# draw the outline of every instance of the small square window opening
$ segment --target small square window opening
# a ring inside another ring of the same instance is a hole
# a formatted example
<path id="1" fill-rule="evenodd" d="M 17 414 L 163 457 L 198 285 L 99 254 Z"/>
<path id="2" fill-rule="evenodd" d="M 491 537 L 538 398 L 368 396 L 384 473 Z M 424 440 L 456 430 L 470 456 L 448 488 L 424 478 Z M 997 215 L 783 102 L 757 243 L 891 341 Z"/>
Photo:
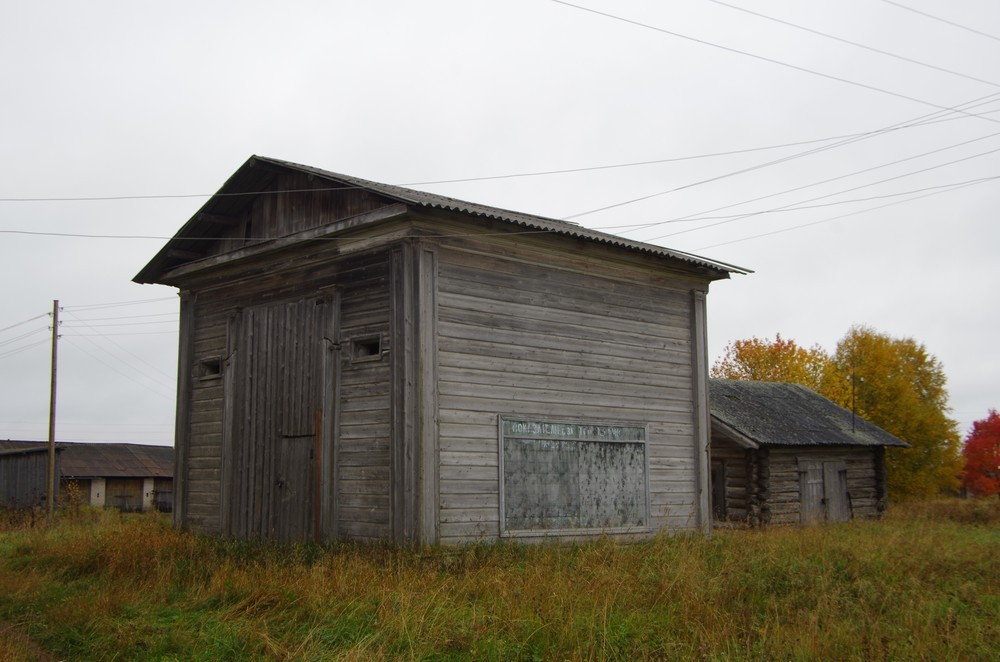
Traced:
<path id="1" fill-rule="evenodd" d="M 217 379 L 222 377 L 222 360 L 218 356 L 200 360 L 198 364 L 198 373 L 199 379 L 204 380 Z"/>
<path id="2" fill-rule="evenodd" d="M 380 336 L 374 336 L 372 337 L 356 338 L 352 340 L 352 350 L 351 357 L 355 361 L 377 360 L 381 358 L 382 352 L 382 341 Z"/>

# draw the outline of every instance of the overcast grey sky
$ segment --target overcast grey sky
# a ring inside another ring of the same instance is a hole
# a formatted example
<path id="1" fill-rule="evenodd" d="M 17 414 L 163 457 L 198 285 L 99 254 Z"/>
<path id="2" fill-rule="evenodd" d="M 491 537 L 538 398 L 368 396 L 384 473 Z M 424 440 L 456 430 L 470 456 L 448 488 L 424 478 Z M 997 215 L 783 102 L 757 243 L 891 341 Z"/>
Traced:
<path id="1" fill-rule="evenodd" d="M 831 350 L 853 323 L 920 341 L 943 363 L 961 433 L 1000 404 L 997 285 L 1000 281 L 1000 4 L 989 0 L 822 0 L 803 2 L 578 0 L 577 6 L 548 0 L 309 2 L 5 2 L 0 11 L 0 200 L 0 268 L 5 288 L 0 323 L 0 438 L 43 439 L 47 437 L 50 313 L 53 298 L 62 303 L 57 436 L 62 440 L 172 443 L 177 304 L 172 288 L 134 285 L 131 278 L 251 153 L 565 220 L 752 268 L 756 273 L 716 283 L 708 297 L 711 360 L 733 339 L 776 335 Z"/>

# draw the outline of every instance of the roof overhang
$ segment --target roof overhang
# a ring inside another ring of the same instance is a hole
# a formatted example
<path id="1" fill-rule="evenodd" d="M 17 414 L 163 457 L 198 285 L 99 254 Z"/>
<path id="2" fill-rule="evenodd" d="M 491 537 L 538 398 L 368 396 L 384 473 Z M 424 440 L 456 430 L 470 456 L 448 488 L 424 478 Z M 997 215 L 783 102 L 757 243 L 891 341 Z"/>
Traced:
<path id="1" fill-rule="evenodd" d="M 711 280 L 727 279 L 732 273 L 749 274 L 751 270 L 688 253 L 585 228 L 575 223 L 501 209 L 398 186 L 384 184 L 266 157 L 252 156 L 245 162 L 134 278 L 134 282 L 170 284 L 173 277 L 218 264 L 198 249 L 201 243 L 219 234 L 219 229 L 232 224 L 240 210 L 251 204 L 256 196 L 268 194 L 267 188 L 275 175 L 284 172 L 302 173 L 326 183 L 332 189 L 364 189 L 387 200 L 393 216 L 406 207 L 453 212 L 463 216 L 494 221 L 524 229 L 571 237 L 670 260 Z M 321 228 L 269 240 L 237 252 L 235 260 L 260 251 L 279 250 L 293 243 L 336 235 L 354 228 L 387 220 L 384 216 L 374 213 L 332 223 Z M 234 255 L 228 252 L 225 257 L 232 261 Z M 324 187 L 307 189 L 314 192 Z"/>

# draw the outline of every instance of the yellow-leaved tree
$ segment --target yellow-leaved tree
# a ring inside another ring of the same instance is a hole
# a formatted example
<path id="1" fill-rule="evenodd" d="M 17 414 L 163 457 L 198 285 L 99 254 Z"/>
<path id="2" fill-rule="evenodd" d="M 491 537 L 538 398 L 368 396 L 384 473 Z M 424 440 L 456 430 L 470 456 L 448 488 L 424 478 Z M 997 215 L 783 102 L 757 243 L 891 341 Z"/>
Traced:
<path id="1" fill-rule="evenodd" d="M 894 338 L 866 326 L 853 326 L 839 342 L 832 358 L 833 378 L 828 380 L 824 395 L 845 408 L 852 407 L 851 383 L 854 379 L 853 401 L 858 415 L 911 444 L 910 449 L 889 449 L 886 455 L 888 484 L 892 495 L 929 496 L 958 488 L 962 470 L 961 441 L 957 422 L 948 417 L 949 410 L 945 376 L 941 363 L 920 343 L 911 338 Z"/>
<path id="2" fill-rule="evenodd" d="M 794 383 L 803 385 L 816 391 L 820 390 L 831 363 L 828 354 L 818 345 L 808 349 L 801 347 L 793 340 L 784 340 L 779 333 L 775 340 L 754 338 L 743 340 L 736 340 L 726 346 L 724 355 L 712 366 L 711 374 L 714 378 Z"/>
<path id="3" fill-rule="evenodd" d="M 962 466 L 957 423 L 949 418 L 945 375 L 941 364 L 924 346 L 909 338 L 896 339 L 866 326 L 853 326 L 839 342 L 832 356 L 817 345 L 807 349 L 777 335 L 775 340 L 753 338 L 731 342 L 720 359 L 713 364 L 711 374 L 717 378 L 791 382 L 801 384 L 816 391 L 910 444 L 910 449 L 887 448 L 887 479 L 891 495 L 913 497 L 928 496 L 957 488 Z"/>

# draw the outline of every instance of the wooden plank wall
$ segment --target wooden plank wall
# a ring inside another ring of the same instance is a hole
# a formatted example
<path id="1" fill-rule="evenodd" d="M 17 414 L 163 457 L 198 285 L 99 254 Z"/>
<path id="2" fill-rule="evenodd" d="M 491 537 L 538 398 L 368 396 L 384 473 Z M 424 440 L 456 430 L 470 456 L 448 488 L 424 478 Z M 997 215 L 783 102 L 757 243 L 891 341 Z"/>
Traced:
<path id="1" fill-rule="evenodd" d="M 6 454 L 0 457 L 0 507 L 19 508 L 42 506 L 46 503 L 47 484 L 46 477 L 48 469 L 48 450 L 36 452 Z"/>
<path id="2" fill-rule="evenodd" d="M 770 452 L 770 496 L 768 500 L 771 510 L 771 524 L 796 524 L 800 523 L 801 501 L 798 459 L 826 462 L 845 461 L 847 470 L 847 486 L 853 518 L 871 518 L 877 516 L 876 503 L 875 448 L 859 447 L 804 448 L 787 447 L 771 447 Z"/>
<path id="3" fill-rule="evenodd" d="M 689 528 L 697 525 L 695 506 L 697 496 L 694 437 L 690 290 L 643 285 L 642 274 L 599 275 L 597 262 L 588 269 L 539 266 L 539 262 L 559 263 L 559 255 L 539 256 L 529 262 L 470 251 L 450 249 L 439 252 L 438 326 L 440 445 L 440 541 L 447 543 L 499 536 L 498 413 L 554 420 L 596 420 L 649 423 L 649 474 L 652 527 Z"/>
<path id="4" fill-rule="evenodd" d="M 216 533 L 223 531 L 222 509 L 230 507 L 222 493 L 227 380 L 234 374 L 227 360 L 233 349 L 228 336 L 232 318 L 241 307 L 302 296 L 333 285 L 340 292 L 341 318 L 339 344 L 342 395 L 338 404 L 340 422 L 334 430 L 337 458 L 337 520 L 328 532 L 363 539 L 388 537 L 389 370 L 387 357 L 375 361 L 353 362 L 350 356 L 352 339 L 381 335 L 388 353 L 388 260 L 385 252 L 355 256 L 338 256 L 336 245 L 330 244 L 329 255 L 316 251 L 296 264 L 302 275 L 298 277 L 281 272 L 250 282 L 239 282 L 201 291 L 193 300 L 191 356 L 187 357 L 191 400 L 186 411 L 190 432 L 183 446 L 188 473 L 182 478 L 185 513 L 178 515 L 183 525 L 197 532 Z M 222 374 L 205 378 L 200 373 L 200 361 L 213 359 L 222 360 Z"/>
<path id="5" fill-rule="evenodd" d="M 319 181 L 303 173 L 284 173 L 279 175 L 268 189 L 277 193 L 258 196 L 250 207 L 244 211 L 223 230 L 221 236 L 225 238 L 213 246 L 210 254 L 217 255 L 258 243 L 261 237 L 279 237 L 318 227 L 386 206 L 393 203 L 370 192 L 347 187 L 341 191 L 320 190 L 315 192 L 307 192 L 312 188 L 327 189 L 331 183 L 327 181 Z"/>
<path id="6" fill-rule="evenodd" d="M 337 468 L 337 535 L 353 539 L 370 540 L 390 538 L 390 528 L 390 363 L 388 258 L 382 253 L 377 261 L 341 279 L 341 355 L 339 423 L 335 464 Z M 355 356 L 354 341 L 380 338 L 382 352 L 379 358 Z"/>
<path id="7" fill-rule="evenodd" d="M 197 532 L 216 533 L 221 531 L 221 484 L 223 448 L 224 390 L 223 375 L 204 376 L 200 372 L 200 363 L 204 360 L 219 360 L 224 373 L 228 371 L 227 360 L 229 353 L 227 333 L 229 318 L 233 310 L 232 304 L 226 306 L 214 297 L 199 297 L 194 304 L 192 356 L 188 358 L 186 369 L 189 376 L 190 400 L 188 418 L 189 433 L 183 447 L 178 443 L 178 450 L 183 452 L 186 474 L 175 473 L 178 488 L 183 487 L 183 492 L 176 495 L 182 499 L 182 510 L 177 513 L 183 526 Z M 184 471 L 180 465 L 176 472 Z M 178 430 L 179 437 L 184 430 Z"/>

